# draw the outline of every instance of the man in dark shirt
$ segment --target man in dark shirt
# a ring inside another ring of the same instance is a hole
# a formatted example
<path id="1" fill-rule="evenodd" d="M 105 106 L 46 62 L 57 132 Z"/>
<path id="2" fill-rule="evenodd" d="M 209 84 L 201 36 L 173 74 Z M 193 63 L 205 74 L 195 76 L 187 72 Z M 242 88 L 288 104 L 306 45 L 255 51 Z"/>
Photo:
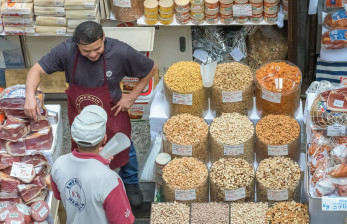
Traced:
<path id="1" fill-rule="evenodd" d="M 25 111 L 28 116 L 36 119 L 40 112 L 34 96 L 40 81 L 40 75 L 45 74 L 51 74 L 58 71 L 65 71 L 66 80 L 69 86 L 66 92 L 68 99 L 68 113 L 70 124 L 83 108 L 89 105 L 97 105 L 103 107 L 108 114 L 107 131 L 108 139 L 111 139 L 115 133 L 120 132 L 126 134 L 130 139 L 131 129 L 130 119 L 128 114 L 128 110 L 152 78 L 155 72 L 156 68 L 153 61 L 134 49 L 130 46 L 116 39 L 106 38 L 101 25 L 90 20 L 79 25 L 76 29 L 72 38 L 63 42 L 51 50 L 51 52 L 44 56 L 32 67 L 28 73 L 26 83 L 26 94 Z M 123 180 L 131 206 L 141 206 L 143 199 L 142 193 L 138 185 L 138 166 L 134 147 L 131 145 L 130 149 L 126 150 L 114 157 L 110 165 L 111 169 L 121 167 L 119 174 Z M 122 94 L 119 83 L 125 76 L 140 78 L 137 86 L 128 94 Z M 76 148 L 76 143 L 72 141 L 72 148 Z"/>

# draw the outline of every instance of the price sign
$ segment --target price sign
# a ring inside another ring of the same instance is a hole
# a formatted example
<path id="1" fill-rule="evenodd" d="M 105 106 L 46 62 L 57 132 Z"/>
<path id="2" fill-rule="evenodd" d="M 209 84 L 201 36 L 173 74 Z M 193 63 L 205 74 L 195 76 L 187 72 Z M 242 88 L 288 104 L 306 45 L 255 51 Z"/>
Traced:
<path id="1" fill-rule="evenodd" d="M 244 146 L 243 144 L 239 144 L 237 145 L 224 145 L 224 155 L 227 156 L 234 156 L 243 155 L 244 153 Z"/>
<path id="2" fill-rule="evenodd" d="M 250 4 L 246 4 L 242 5 L 233 5 L 233 13 L 234 17 L 251 16 L 252 16 L 252 5 Z"/>
<path id="3" fill-rule="evenodd" d="M 242 91 L 231 91 L 233 92 L 222 91 L 222 102 L 225 103 L 239 102 L 242 101 Z"/>
<path id="4" fill-rule="evenodd" d="M 176 190 L 175 188 L 175 200 L 187 201 L 188 200 L 195 200 L 196 198 L 196 193 L 195 189 L 183 190 Z"/>
<path id="5" fill-rule="evenodd" d="M 334 100 L 333 106 L 334 104 L 334 106 L 342 108 L 344 104 L 344 101 L 340 100 Z"/>
<path id="6" fill-rule="evenodd" d="M 41 217 L 43 218 L 49 211 L 48 210 L 46 207 L 43 207 L 38 213 L 40 216 Z"/>
<path id="7" fill-rule="evenodd" d="M 175 93 L 174 91 L 173 96 L 173 104 L 191 105 L 192 105 L 193 100 L 192 98 L 192 94 L 183 94 Z"/>
<path id="8" fill-rule="evenodd" d="M 262 98 L 270 102 L 277 103 L 281 103 L 281 94 L 279 93 L 274 93 L 269 91 L 265 89 L 263 89 L 262 92 Z"/>
<path id="9" fill-rule="evenodd" d="M 278 146 L 268 145 L 268 155 L 271 156 L 283 156 L 288 155 L 288 145 L 280 145 Z"/>
<path id="10" fill-rule="evenodd" d="M 66 30 L 62 29 L 57 29 L 57 35 L 65 35 L 66 34 Z"/>
<path id="11" fill-rule="evenodd" d="M 11 171 L 10 176 L 20 178 L 29 178 L 31 175 L 33 170 L 33 166 L 32 164 L 28 164 L 24 163 L 14 162 L 12 166 L 12 167 Z"/>
<path id="12" fill-rule="evenodd" d="M 337 197 L 339 198 L 324 197 L 323 195 L 322 200 L 322 211 L 347 211 L 347 197 Z"/>
<path id="13" fill-rule="evenodd" d="M 172 143 L 172 154 L 174 154 L 184 156 L 192 156 L 192 145 L 181 145 Z"/>
<path id="14" fill-rule="evenodd" d="M 116 6 L 120 7 L 129 8 L 131 7 L 131 0 L 113 0 L 113 4 Z"/>
<path id="15" fill-rule="evenodd" d="M 332 125 L 328 126 L 327 132 L 327 136 L 344 136 L 346 133 L 346 126 L 342 125 Z"/>
<path id="16" fill-rule="evenodd" d="M 233 201 L 245 198 L 246 197 L 245 188 L 238 188 L 240 189 L 232 190 L 225 190 L 225 201 Z"/>
<path id="17" fill-rule="evenodd" d="M 286 189 L 282 190 L 267 190 L 268 201 L 269 200 L 274 201 L 279 201 L 288 200 L 288 190 Z"/>

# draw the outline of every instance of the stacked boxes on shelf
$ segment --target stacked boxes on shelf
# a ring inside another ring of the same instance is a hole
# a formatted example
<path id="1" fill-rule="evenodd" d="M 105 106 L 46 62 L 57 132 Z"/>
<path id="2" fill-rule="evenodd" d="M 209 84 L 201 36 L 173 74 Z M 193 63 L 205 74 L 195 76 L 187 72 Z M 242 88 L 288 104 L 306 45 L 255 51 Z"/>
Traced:
<path id="1" fill-rule="evenodd" d="M 99 1 L 97 0 L 65 0 L 65 4 L 67 23 L 67 32 L 69 33 L 73 33 L 75 28 L 81 23 L 85 21 L 91 21 L 100 22 Z"/>
<path id="2" fill-rule="evenodd" d="M 34 0 L 34 12 L 36 16 L 36 33 L 40 34 L 57 35 L 62 35 L 66 34 L 66 29 L 67 21 L 66 23 L 64 4 L 64 0 Z"/>
<path id="3" fill-rule="evenodd" d="M 6 34 L 15 34 L 19 35 L 24 34 L 31 34 L 35 32 L 35 25 L 32 0 L 14 0 L 9 0 L 11 1 L 6 1 L 2 4 L 1 9 L 2 22 L 4 26 L 4 30 Z"/>

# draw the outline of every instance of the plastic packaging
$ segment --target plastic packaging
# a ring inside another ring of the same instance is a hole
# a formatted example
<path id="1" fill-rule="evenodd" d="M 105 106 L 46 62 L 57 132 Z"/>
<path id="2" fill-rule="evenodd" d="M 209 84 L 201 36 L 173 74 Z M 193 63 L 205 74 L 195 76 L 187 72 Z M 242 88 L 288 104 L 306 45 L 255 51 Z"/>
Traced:
<path id="1" fill-rule="evenodd" d="M 129 138 L 124 134 L 119 132 L 120 133 L 116 133 L 108 142 L 99 153 L 103 158 L 108 159 L 116 155 L 125 149 L 129 147 L 130 147 L 131 143 Z"/>
<path id="2" fill-rule="evenodd" d="M 300 183 L 301 173 L 299 165 L 293 161 L 289 158 L 279 157 L 271 157 L 273 158 L 268 158 L 260 162 L 256 172 L 257 188 L 257 201 L 297 201 L 300 197 L 300 190 L 301 192 Z"/>
<path id="3" fill-rule="evenodd" d="M 256 158 L 258 162 L 259 162 L 266 158 L 280 156 L 288 157 L 297 162 L 299 161 L 300 155 L 300 148 L 301 144 L 300 137 L 300 126 L 298 122 L 293 118 L 285 115 L 268 115 L 259 121 L 256 126 Z"/>
<path id="4" fill-rule="evenodd" d="M 224 201 L 241 202 L 250 201 L 254 201 L 255 193 L 255 172 L 253 166 L 246 161 L 242 159 L 228 158 L 222 158 L 213 164 L 211 168 L 210 175 L 210 189 L 211 201 L 217 201 L 219 202 Z"/>
<path id="5" fill-rule="evenodd" d="M 144 3 L 144 14 L 146 15 L 147 13 L 154 14 L 152 13 L 157 13 L 158 11 L 158 5 L 159 5 L 157 0 L 145 0 Z"/>
<path id="6" fill-rule="evenodd" d="M 180 201 L 178 202 L 189 204 L 193 202 L 208 202 L 208 197 L 209 193 L 208 186 L 208 170 L 206 166 L 200 161 L 195 158 L 189 157 L 174 159 L 165 166 L 163 170 L 163 178 L 164 182 L 163 186 L 163 190 L 165 197 L 165 201 L 167 202 Z"/>
<path id="7" fill-rule="evenodd" d="M 134 21 L 141 17 L 143 15 L 144 11 L 144 5 L 143 0 L 128 0 L 124 1 L 114 0 L 110 0 L 112 11 L 117 21 L 118 20 L 124 22 L 129 22 Z"/>
<path id="8" fill-rule="evenodd" d="M 169 111 L 165 111 L 168 117 L 183 113 L 188 113 L 197 116 L 202 117 L 204 108 L 206 108 L 207 101 L 204 88 L 203 87 L 201 73 L 199 64 L 195 62 L 181 61 L 183 62 L 178 62 L 169 67 L 164 77 L 164 90 L 166 102 L 169 104 L 168 107 Z"/>
<path id="9" fill-rule="evenodd" d="M 290 62 L 278 60 L 276 61 L 272 61 L 264 64 L 257 69 L 254 75 L 256 102 L 256 110 L 259 117 L 263 117 L 269 114 L 283 114 L 295 117 L 297 115 L 300 101 L 300 89 L 302 81 L 302 75 L 300 69 L 295 65 Z"/>
<path id="10" fill-rule="evenodd" d="M 211 105 L 211 110 L 216 111 L 216 115 L 219 116 L 223 113 L 227 113 L 236 112 L 245 115 L 250 115 L 253 109 L 253 98 L 254 86 L 252 76 L 252 70 L 246 65 L 239 62 L 223 62 L 218 65 L 216 70 L 216 74 L 214 80 L 212 88 Z"/>

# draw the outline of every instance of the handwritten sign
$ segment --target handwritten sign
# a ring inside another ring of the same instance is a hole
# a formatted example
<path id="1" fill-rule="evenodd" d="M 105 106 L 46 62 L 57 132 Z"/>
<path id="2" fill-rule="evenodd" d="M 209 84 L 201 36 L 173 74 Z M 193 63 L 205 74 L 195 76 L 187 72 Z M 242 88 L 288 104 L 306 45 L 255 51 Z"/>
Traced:
<path id="1" fill-rule="evenodd" d="M 174 91 L 173 96 L 173 104 L 179 104 L 188 105 L 192 105 L 193 101 L 192 94 L 183 94 L 175 93 Z"/>
<path id="2" fill-rule="evenodd" d="M 234 156 L 243 155 L 244 153 L 244 146 L 243 144 L 239 144 L 237 145 L 224 145 L 224 155 L 227 156 Z"/>
<path id="3" fill-rule="evenodd" d="M 281 103 L 281 94 L 279 93 L 274 93 L 269 91 L 265 89 L 263 89 L 262 92 L 262 98 L 270 102 L 277 103 Z"/>
<path id="4" fill-rule="evenodd" d="M 288 145 L 282 145 L 276 146 L 272 145 L 268 145 L 268 155 L 271 156 L 283 156 L 288 155 Z"/>
<path id="5" fill-rule="evenodd" d="M 31 164 L 22 163 L 14 162 L 12 166 L 12 167 L 11 171 L 10 176 L 20 178 L 30 178 L 31 175 L 33 170 L 33 165 Z"/>
<path id="6" fill-rule="evenodd" d="M 225 103 L 239 102 L 242 101 L 242 91 L 231 91 L 233 92 L 222 91 L 222 102 Z"/>
<path id="7" fill-rule="evenodd" d="M 184 201 L 191 200 L 195 200 L 196 198 L 196 193 L 195 189 L 183 190 L 179 190 L 175 189 L 175 200 L 180 200 Z"/>
<path id="8" fill-rule="evenodd" d="M 274 201 L 279 201 L 288 200 L 288 190 L 286 189 L 282 190 L 267 190 L 268 201 L 269 200 Z"/>
<path id="9" fill-rule="evenodd" d="M 327 132 L 327 136 L 344 136 L 346 133 L 346 126 L 342 125 L 332 125 L 328 126 Z"/>
<path id="10" fill-rule="evenodd" d="M 245 188 L 243 188 L 245 187 L 234 190 L 225 190 L 225 201 L 233 201 L 245 198 L 246 197 Z"/>
<path id="11" fill-rule="evenodd" d="M 181 145 L 172 143 L 172 154 L 174 154 L 184 156 L 192 156 L 192 145 Z"/>

